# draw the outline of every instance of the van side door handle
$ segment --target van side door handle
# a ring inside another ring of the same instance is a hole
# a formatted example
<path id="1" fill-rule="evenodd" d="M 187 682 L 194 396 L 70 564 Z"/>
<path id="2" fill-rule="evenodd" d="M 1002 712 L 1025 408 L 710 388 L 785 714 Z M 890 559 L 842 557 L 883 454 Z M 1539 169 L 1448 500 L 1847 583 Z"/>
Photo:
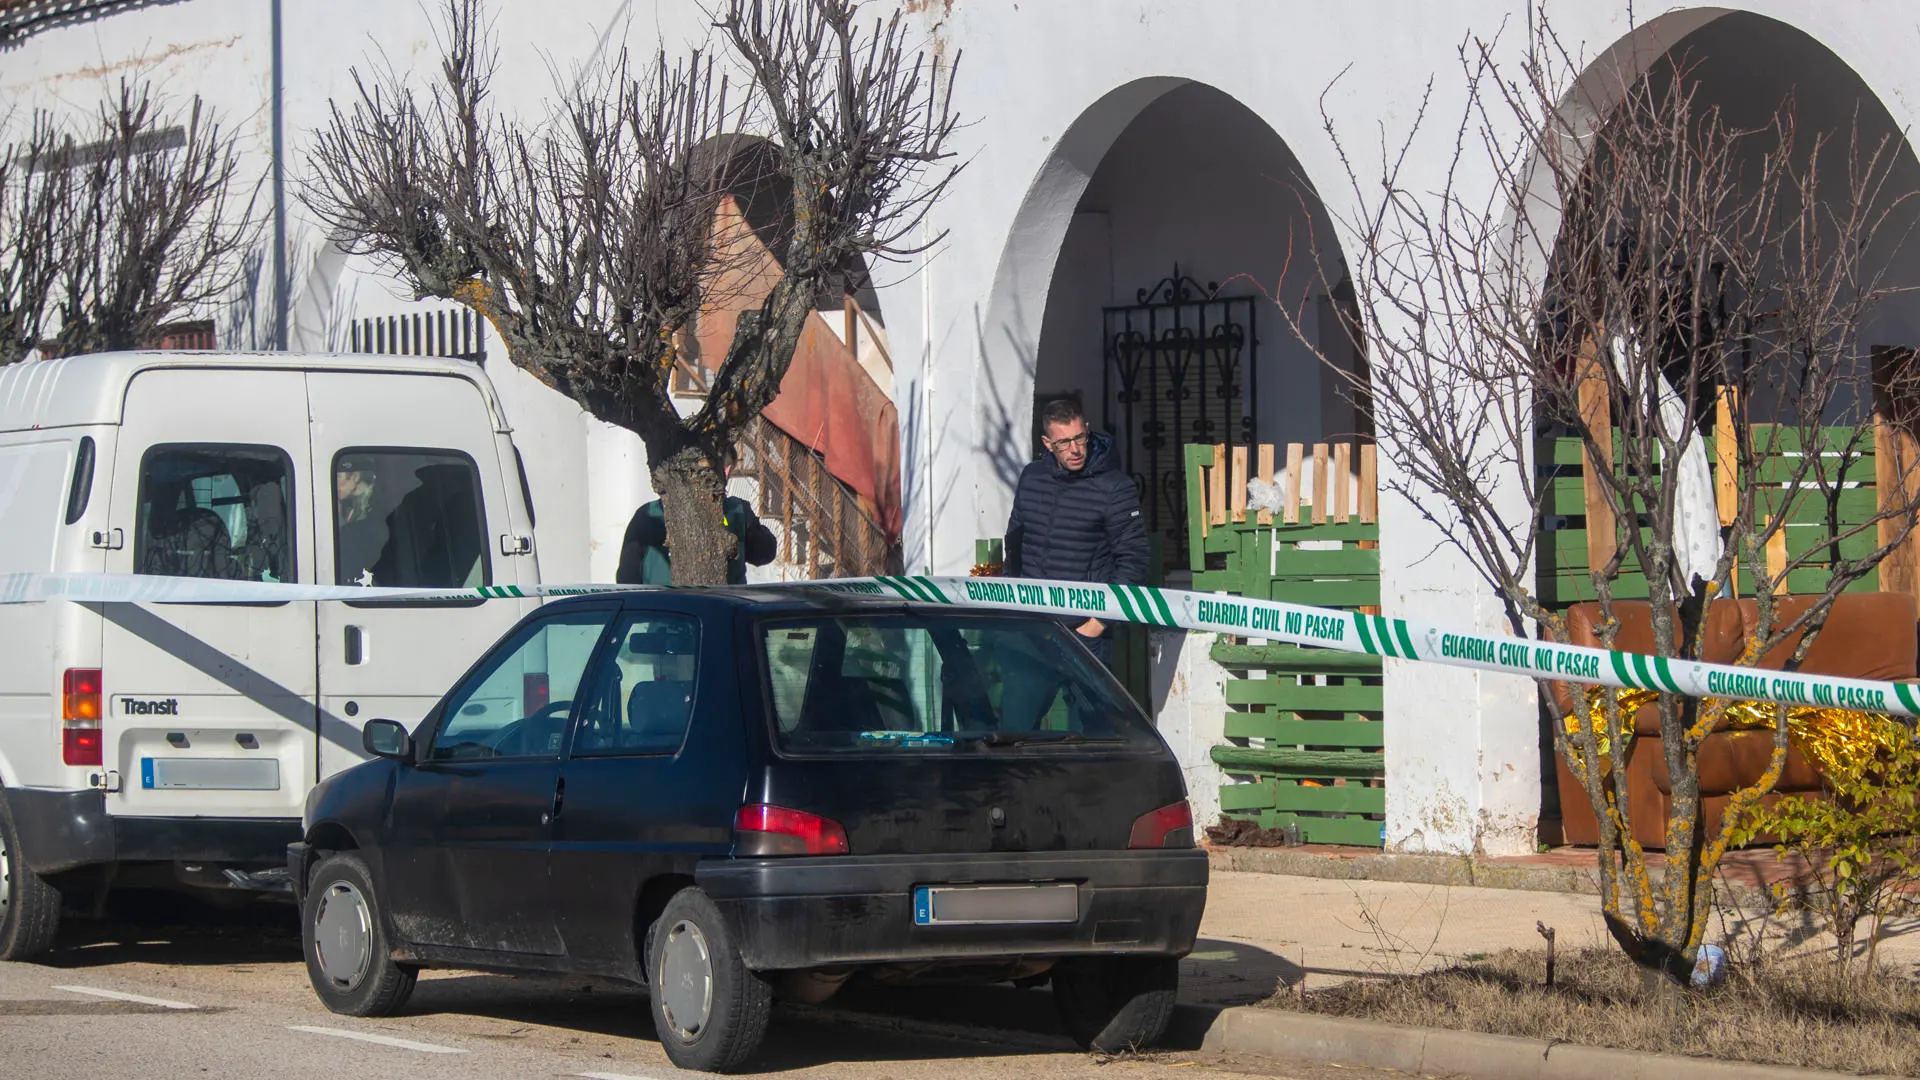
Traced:
<path id="1" fill-rule="evenodd" d="M 362 628 L 356 625 L 347 625 L 344 629 L 344 663 L 349 666 L 363 665 L 366 659 L 366 636 Z"/>

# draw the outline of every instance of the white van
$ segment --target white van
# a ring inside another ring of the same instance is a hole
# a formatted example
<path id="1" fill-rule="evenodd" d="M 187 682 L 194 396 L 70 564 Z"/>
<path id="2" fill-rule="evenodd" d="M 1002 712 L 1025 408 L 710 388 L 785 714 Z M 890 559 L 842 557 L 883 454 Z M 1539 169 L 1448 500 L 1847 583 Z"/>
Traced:
<path id="1" fill-rule="evenodd" d="M 97 355 L 20 364 L 0 370 L 0 571 L 160 574 L 234 580 L 433 587 L 537 584 L 531 496 L 495 392 L 480 368 L 465 361 L 404 357 L 155 353 Z M 50 945 L 64 892 L 81 901 L 123 884 L 275 888 L 312 784 L 362 759 L 361 726 L 376 716 L 415 724 L 452 681 L 535 601 L 503 600 L 442 605 L 298 602 L 213 605 L 44 602 L 0 606 L 0 960 L 32 955 Z"/>

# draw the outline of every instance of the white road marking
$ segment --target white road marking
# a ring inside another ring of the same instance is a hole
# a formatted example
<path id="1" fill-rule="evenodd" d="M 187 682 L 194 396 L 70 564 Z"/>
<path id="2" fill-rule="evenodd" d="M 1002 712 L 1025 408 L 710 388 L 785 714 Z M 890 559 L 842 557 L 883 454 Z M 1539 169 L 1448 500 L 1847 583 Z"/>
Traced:
<path id="1" fill-rule="evenodd" d="M 62 991 L 174 1010 L 190 1011 L 200 1008 L 193 1004 L 98 988 L 72 985 L 61 985 L 52 988 Z"/>
<path id="2" fill-rule="evenodd" d="M 336 1037 L 420 1052 L 440 1054 L 451 1054 L 466 1053 L 465 1049 L 411 1041 L 394 1037 L 348 1030 L 313 1026 L 289 1026 L 290 1030 L 319 1035 Z"/>
<path id="3" fill-rule="evenodd" d="M 575 1075 L 586 1080 L 652 1080 L 652 1078 L 627 1074 L 600 1072 L 588 1072 Z"/>

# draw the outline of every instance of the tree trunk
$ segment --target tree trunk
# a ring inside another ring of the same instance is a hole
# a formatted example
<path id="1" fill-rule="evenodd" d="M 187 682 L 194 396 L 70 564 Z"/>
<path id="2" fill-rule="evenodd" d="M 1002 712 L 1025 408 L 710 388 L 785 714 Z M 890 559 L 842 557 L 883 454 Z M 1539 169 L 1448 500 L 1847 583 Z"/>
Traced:
<path id="1" fill-rule="evenodd" d="M 653 482 L 662 499 L 673 584 L 677 586 L 711 586 L 727 584 L 727 566 L 734 554 L 736 539 L 725 527 L 723 508 L 725 481 L 717 455 L 698 445 L 689 445 L 675 452 L 652 468 Z"/>

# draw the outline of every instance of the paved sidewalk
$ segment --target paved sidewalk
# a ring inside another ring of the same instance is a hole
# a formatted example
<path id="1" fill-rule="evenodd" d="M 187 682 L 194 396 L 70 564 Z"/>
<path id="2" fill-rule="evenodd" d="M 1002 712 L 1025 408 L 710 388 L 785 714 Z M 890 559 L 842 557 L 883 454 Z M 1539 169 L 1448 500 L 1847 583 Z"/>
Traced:
<path id="1" fill-rule="evenodd" d="M 1305 983 L 1308 990 L 1350 979 L 1413 973 L 1508 948 L 1535 949 L 1545 947 L 1536 927 L 1540 922 L 1556 930 L 1556 945 L 1562 952 L 1608 942 L 1596 896 L 1575 893 L 1369 880 L 1345 880 L 1223 870 L 1215 866 L 1199 943 L 1183 969 L 1182 998 L 1190 1004 L 1220 1006 L 1250 1004 Z M 1920 965 L 1920 926 L 1902 926 L 1880 948 L 1887 963 Z M 1789 943 L 1802 948 L 1822 948 L 1819 936 L 1789 936 Z"/>

